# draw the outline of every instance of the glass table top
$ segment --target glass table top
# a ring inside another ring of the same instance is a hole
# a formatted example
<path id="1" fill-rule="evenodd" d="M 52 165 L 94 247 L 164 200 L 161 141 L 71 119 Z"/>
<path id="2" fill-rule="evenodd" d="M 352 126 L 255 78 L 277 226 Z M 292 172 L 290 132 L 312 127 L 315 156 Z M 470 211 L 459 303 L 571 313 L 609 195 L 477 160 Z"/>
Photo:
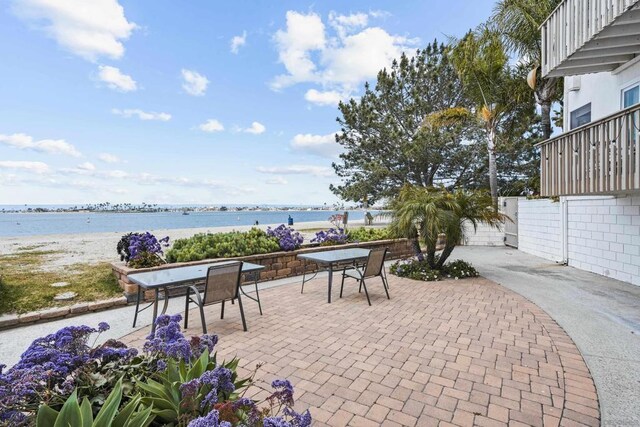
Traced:
<path id="1" fill-rule="evenodd" d="M 355 248 L 351 248 L 349 249 L 342 249 L 326 251 L 314 252 L 298 255 L 298 258 L 304 259 L 321 263 L 338 263 L 367 258 L 370 251 L 369 249 Z"/>
<path id="2" fill-rule="evenodd" d="M 153 288 L 167 286 L 167 285 L 184 283 L 206 278 L 207 273 L 209 266 L 229 264 L 235 261 L 225 261 L 213 263 L 165 269 L 153 271 L 129 274 L 128 277 L 131 281 L 145 288 Z M 242 268 L 242 273 L 249 273 L 262 270 L 265 266 L 244 262 Z"/>

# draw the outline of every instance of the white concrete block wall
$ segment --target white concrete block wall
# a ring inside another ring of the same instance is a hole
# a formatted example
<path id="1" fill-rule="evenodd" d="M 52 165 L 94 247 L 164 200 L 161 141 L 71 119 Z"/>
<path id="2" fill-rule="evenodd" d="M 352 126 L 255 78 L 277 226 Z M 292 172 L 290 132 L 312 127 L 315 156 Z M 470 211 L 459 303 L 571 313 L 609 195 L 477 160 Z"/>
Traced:
<path id="1" fill-rule="evenodd" d="M 561 210 L 559 202 L 554 202 L 549 199 L 528 200 L 521 197 L 518 201 L 518 249 L 524 252 L 557 262 L 562 262 L 561 231 L 560 214 Z"/>
<path id="2" fill-rule="evenodd" d="M 494 228 L 484 224 L 479 224 L 475 232 L 472 225 L 470 223 L 465 225 L 465 236 L 462 243 L 467 246 L 504 246 L 504 225 L 499 229 Z"/>
<path id="3" fill-rule="evenodd" d="M 640 285 L 640 195 L 612 197 L 567 198 L 568 265 L 637 285 Z"/>

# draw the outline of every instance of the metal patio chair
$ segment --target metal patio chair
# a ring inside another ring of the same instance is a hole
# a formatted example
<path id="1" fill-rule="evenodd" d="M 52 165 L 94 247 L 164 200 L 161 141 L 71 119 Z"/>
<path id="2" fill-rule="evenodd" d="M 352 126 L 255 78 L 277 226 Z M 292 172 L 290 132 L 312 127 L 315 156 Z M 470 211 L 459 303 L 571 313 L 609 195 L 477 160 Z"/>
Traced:
<path id="1" fill-rule="evenodd" d="M 380 277 L 382 281 L 387 298 L 390 299 L 388 288 L 388 282 L 386 276 L 386 272 L 384 267 L 384 263 L 388 249 L 384 248 L 385 249 L 375 249 L 371 250 L 368 257 L 365 265 L 361 267 L 356 266 L 343 269 L 340 293 L 340 298 L 342 298 L 343 290 L 345 279 L 348 277 L 356 279 L 359 283 L 359 293 L 364 289 L 369 306 L 372 306 L 366 285 L 366 280 L 375 277 Z"/>
<path id="2" fill-rule="evenodd" d="M 188 326 L 189 305 L 192 303 L 199 307 L 201 320 L 204 334 L 207 333 L 204 311 L 204 306 L 220 302 L 221 304 L 221 314 L 220 318 L 223 319 L 224 315 L 225 301 L 230 300 L 233 302 L 237 298 L 244 331 L 247 331 L 247 327 L 240 293 L 242 262 L 233 262 L 209 267 L 205 283 L 204 292 L 201 294 L 195 286 L 190 286 L 187 290 L 185 302 L 185 319 L 184 324 L 185 330 Z"/>

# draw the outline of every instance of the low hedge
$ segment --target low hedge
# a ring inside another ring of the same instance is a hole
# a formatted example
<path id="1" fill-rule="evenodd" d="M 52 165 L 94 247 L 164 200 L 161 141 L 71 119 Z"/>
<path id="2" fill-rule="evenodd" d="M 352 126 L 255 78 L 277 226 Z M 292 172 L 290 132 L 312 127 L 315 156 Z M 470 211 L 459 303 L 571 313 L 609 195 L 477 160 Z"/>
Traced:
<path id="1" fill-rule="evenodd" d="M 348 242 L 366 242 L 380 240 L 384 240 L 392 238 L 388 229 L 386 228 L 369 228 L 359 227 L 361 228 L 349 229 L 347 232 L 348 238 Z"/>
<path id="2" fill-rule="evenodd" d="M 175 240 L 172 248 L 166 252 L 166 260 L 171 263 L 178 262 L 185 262 L 217 258 L 238 257 L 275 252 L 280 250 L 279 242 L 277 238 L 268 236 L 266 232 L 255 228 L 246 232 L 208 233 L 197 234 L 189 238 Z"/>
<path id="3" fill-rule="evenodd" d="M 168 263 L 196 261 L 207 259 L 240 257 L 275 252 L 283 250 L 296 250 L 302 242 L 302 235 L 282 225 L 274 230 L 263 231 L 255 228 L 245 232 L 236 231 L 224 233 L 205 233 L 197 234 L 189 238 L 177 239 L 170 250 L 166 251 L 165 258 Z M 386 228 L 378 229 L 370 229 L 361 227 L 347 231 L 341 243 L 367 242 L 388 239 L 392 236 Z M 317 241 L 322 245 L 322 241 Z M 292 236 L 297 238 L 288 238 Z"/>

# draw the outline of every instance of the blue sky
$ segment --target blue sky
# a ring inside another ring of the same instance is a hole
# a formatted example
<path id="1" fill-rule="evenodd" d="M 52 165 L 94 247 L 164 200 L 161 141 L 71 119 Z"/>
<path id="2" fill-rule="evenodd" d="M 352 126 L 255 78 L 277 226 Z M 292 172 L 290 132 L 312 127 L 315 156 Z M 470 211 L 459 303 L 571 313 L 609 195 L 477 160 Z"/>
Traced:
<path id="1" fill-rule="evenodd" d="M 71 0 L 12 0 L 0 2 L 0 112 L 0 204 L 88 203 L 95 202 L 241 204 L 330 204 L 336 201 L 327 186 L 338 182 L 330 165 L 340 151 L 334 142 L 338 100 L 359 96 L 365 81 L 374 82 L 376 72 L 404 51 L 411 52 L 436 38 L 445 40 L 447 35 L 459 36 L 491 15 L 493 0 L 337 1 L 285 1 Z"/>

